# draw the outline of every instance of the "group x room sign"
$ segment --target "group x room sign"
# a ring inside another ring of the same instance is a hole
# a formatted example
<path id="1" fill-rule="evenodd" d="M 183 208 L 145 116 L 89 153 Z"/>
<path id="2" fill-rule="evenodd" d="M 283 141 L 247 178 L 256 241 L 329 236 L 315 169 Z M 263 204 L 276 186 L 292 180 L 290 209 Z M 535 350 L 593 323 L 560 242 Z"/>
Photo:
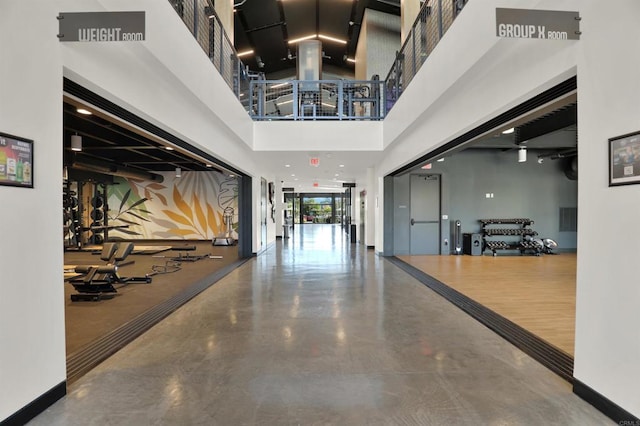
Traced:
<path id="1" fill-rule="evenodd" d="M 579 28 L 580 17 L 578 12 L 568 11 L 559 11 L 518 9 L 496 8 L 496 34 L 498 37 L 511 38 L 548 39 L 561 40 L 579 40 L 581 34 Z"/>
<path id="2" fill-rule="evenodd" d="M 58 37 L 60 41 L 69 42 L 75 41 L 84 42 L 132 41 L 141 41 L 145 40 L 145 11 L 134 11 L 132 12 L 84 12 L 60 13 L 58 17 L 59 23 L 59 32 Z"/>

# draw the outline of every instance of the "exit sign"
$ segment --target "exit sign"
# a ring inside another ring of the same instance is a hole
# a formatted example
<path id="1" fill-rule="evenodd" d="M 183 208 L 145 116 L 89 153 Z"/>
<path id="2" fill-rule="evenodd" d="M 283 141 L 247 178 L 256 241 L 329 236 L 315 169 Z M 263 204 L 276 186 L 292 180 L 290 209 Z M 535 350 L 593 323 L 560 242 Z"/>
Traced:
<path id="1" fill-rule="evenodd" d="M 319 165 L 319 157 L 310 157 L 310 159 L 309 161 L 311 166 L 316 167 L 320 166 Z"/>

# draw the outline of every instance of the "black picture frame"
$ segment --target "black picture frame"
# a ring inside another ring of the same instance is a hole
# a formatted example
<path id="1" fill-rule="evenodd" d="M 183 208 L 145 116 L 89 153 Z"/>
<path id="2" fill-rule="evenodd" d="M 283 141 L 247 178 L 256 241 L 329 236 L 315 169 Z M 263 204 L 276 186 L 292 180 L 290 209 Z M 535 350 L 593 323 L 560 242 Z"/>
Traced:
<path id="1" fill-rule="evenodd" d="M 34 141 L 32 140 L 9 134 L 0 132 L 0 185 L 27 188 L 34 188 L 34 176 L 33 172 L 34 168 Z"/>
<path id="2" fill-rule="evenodd" d="M 640 183 L 640 131 L 635 132 L 615 137 L 608 139 L 609 161 L 609 186 L 631 185 Z"/>

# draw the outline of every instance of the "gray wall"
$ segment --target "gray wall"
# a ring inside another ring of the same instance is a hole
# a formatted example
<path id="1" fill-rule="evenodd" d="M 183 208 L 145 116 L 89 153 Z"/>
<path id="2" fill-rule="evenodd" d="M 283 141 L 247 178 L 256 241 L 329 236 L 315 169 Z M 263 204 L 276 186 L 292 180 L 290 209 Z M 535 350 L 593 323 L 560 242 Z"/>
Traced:
<path id="1" fill-rule="evenodd" d="M 462 232 L 467 233 L 479 232 L 481 228 L 478 219 L 491 218 L 508 218 L 525 217 L 534 220 L 533 229 L 537 231 L 540 237 L 548 237 L 557 241 L 561 250 L 574 251 L 577 246 L 576 232 L 559 232 L 559 208 L 564 207 L 577 207 L 577 181 L 570 181 L 564 174 L 562 160 L 546 160 L 542 165 L 536 162 L 536 152 L 529 149 L 529 161 L 522 163 L 517 163 L 517 150 L 506 151 L 475 149 L 469 149 L 446 158 L 444 162 L 435 162 L 428 171 L 418 169 L 414 173 L 433 173 L 442 175 L 442 215 L 448 215 L 449 220 L 442 220 L 442 239 L 449 239 L 449 221 L 461 220 Z M 394 254 L 409 254 L 409 174 L 394 178 Z M 442 240 L 442 254 L 449 254 L 449 250 Z M 493 198 L 486 198 L 487 193 L 493 193 Z"/>

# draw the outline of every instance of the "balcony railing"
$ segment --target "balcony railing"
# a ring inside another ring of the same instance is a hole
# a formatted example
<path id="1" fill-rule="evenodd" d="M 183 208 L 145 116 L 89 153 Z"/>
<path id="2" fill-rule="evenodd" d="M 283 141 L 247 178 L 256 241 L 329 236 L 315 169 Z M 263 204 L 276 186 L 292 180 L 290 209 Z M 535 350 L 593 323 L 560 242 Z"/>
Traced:
<path id="1" fill-rule="evenodd" d="M 384 82 L 377 80 L 366 81 L 344 80 L 305 80 L 273 81 L 259 80 L 250 82 L 249 96 L 245 103 L 253 120 L 379 120 L 384 118 Z"/>
<path id="2" fill-rule="evenodd" d="M 169 0 L 176 12 L 181 18 L 203 50 L 217 69 L 230 88 L 240 100 L 240 94 L 247 94 L 251 76 L 238 56 L 233 45 L 228 38 L 219 18 L 215 11 L 211 0 Z"/>
<path id="3" fill-rule="evenodd" d="M 424 3 L 400 51 L 396 55 L 396 59 L 385 80 L 387 109 L 389 111 L 412 80 L 428 57 L 466 4 L 469 0 L 429 0 Z"/>

